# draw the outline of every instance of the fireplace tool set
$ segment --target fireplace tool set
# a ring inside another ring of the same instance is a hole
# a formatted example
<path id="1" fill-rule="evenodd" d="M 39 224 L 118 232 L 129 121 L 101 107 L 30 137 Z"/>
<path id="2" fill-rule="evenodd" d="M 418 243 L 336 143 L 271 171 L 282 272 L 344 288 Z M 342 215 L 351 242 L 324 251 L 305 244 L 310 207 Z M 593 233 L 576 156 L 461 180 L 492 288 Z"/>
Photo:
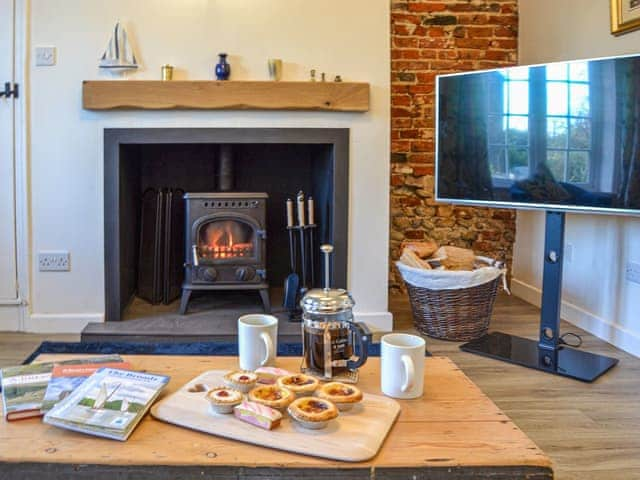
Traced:
<path id="1" fill-rule="evenodd" d="M 296 195 L 296 201 L 297 225 L 294 219 L 294 202 L 290 197 L 286 202 L 287 227 L 289 240 L 290 268 L 291 272 L 285 280 L 283 305 L 289 312 L 289 320 L 294 321 L 302 321 L 302 312 L 299 305 L 301 299 L 309 289 L 315 285 L 315 264 L 314 257 L 317 225 L 315 224 L 314 199 L 310 196 L 305 200 L 305 193 L 301 191 Z"/>

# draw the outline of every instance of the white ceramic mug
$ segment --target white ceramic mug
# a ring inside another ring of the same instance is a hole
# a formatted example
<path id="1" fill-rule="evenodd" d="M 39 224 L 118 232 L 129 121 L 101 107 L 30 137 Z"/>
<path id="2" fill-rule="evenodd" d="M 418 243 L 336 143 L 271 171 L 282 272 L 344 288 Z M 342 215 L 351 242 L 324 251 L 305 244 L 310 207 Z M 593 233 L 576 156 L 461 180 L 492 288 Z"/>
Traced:
<path id="1" fill-rule="evenodd" d="M 401 399 L 410 399 L 419 397 L 423 395 L 425 343 L 424 339 L 418 336 L 401 333 L 391 333 L 383 336 L 381 340 L 381 388 L 383 393 L 388 396 Z"/>
<path id="2" fill-rule="evenodd" d="M 274 365 L 277 351 L 277 341 L 278 319 L 272 315 L 260 314 L 249 314 L 239 317 L 238 324 L 239 364 L 241 369 L 246 370 L 254 370 L 261 366 Z"/>

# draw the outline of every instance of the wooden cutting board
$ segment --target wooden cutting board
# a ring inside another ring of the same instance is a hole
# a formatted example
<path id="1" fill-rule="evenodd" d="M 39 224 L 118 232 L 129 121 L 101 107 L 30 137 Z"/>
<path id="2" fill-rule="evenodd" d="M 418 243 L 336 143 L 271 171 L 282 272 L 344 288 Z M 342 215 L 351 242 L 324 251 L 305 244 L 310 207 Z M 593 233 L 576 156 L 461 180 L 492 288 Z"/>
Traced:
<path id="1" fill-rule="evenodd" d="M 157 419 L 180 426 L 256 445 L 331 459 L 352 462 L 366 461 L 376 455 L 400 412 L 400 405 L 395 401 L 386 397 L 364 393 L 363 400 L 350 411 L 340 413 L 339 417 L 322 430 L 310 430 L 299 426 L 285 414 L 280 426 L 273 430 L 267 431 L 237 419 L 231 414 L 216 414 L 210 412 L 209 403 L 205 398 L 206 392 L 188 392 L 189 388 L 197 384 L 203 384 L 213 387 L 223 384 L 223 375 L 228 372 L 224 370 L 210 370 L 193 379 L 177 391 L 157 403 L 151 410 L 152 415 Z"/>

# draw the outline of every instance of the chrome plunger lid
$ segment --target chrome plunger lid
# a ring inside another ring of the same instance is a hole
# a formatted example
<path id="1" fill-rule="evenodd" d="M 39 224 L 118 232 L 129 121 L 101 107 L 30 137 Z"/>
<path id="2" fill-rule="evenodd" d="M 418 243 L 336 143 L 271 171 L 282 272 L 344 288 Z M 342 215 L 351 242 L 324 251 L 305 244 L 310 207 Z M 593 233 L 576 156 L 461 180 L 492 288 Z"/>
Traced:
<path id="1" fill-rule="evenodd" d="M 343 289 L 333 289 L 329 287 L 329 255 L 333 250 L 333 246 L 329 245 L 321 245 L 321 250 L 325 256 L 324 260 L 325 266 L 325 287 L 321 289 L 313 289 L 306 293 L 300 304 L 304 312 L 315 314 L 335 314 L 347 311 L 351 311 L 355 303 L 349 292 Z"/>
<path id="2" fill-rule="evenodd" d="M 355 304 L 350 294 L 345 289 L 313 289 L 307 293 L 301 302 L 301 306 L 305 312 L 309 313 L 328 314 L 338 313 L 351 310 Z"/>

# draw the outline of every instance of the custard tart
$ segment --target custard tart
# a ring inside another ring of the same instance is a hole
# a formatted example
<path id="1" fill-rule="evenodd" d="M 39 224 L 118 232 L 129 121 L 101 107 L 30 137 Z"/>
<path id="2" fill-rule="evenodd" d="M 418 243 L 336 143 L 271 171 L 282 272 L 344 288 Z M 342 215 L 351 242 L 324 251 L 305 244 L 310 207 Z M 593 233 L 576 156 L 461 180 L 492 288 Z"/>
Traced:
<path id="1" fill-rule="evenodd" d="M 292 374 L 278 378 L 277 385 L 292 391 L 298 397 L 310 396 L 315 391 L 319 384 L 319 382 L 316 378 L 303 374 Z"/>
<path id="2" fill-rule="evenodd" d="M 331 382 L 321 386 L 316 393 L 318 397 L 328 400 L 334 403 L 340 411 L 345 411 L 351 409 L 355 403 L 360 402 L 363 396 L 361 391 L 357 387 L 338 382 Z"/>
<path id="3" fill-rule="evenodd" d="M 215 387 L 207 393 L 206 397 L 210 404 L 210 407 L 213 412 L 225 414 L 232 413 L 234 407 L 243 402 L 243 394 L 239 391 L 231 388 L 220 386 L 222 387 Z"/>
<path id="4" fill-rule="evenodd" d="M 339 412 L 336 406 L 331 402 L 322 398 L 312 397 L 304 397 L 296 400 L 290 404 L 287 410 L 290 416 L 304 428 L 313 429 L 321 429 L 326 427 L 329 421 L 338 417 Z"/>
<path id="5" fill-rule="evenodd" d="M 258 377 L 255 373 L 248 371 L 238 370 L 240 371 L 234 371 L 227 373 L 224 377 L 224 383 L 228 386 L 237 390 L 241 391 L 242 393 L 246 393 L 254 387 L 257 381 Z"/>
<path id="6" fill-rule="evenodd" d="M 249 392 L 248 396 L 249 400 L 275 409 L 282 410 L 286 408 L 295 398 L 295 394 L 291 391 L 285 388 L 275 385 L 263 385 L 255 388 Z"/>

